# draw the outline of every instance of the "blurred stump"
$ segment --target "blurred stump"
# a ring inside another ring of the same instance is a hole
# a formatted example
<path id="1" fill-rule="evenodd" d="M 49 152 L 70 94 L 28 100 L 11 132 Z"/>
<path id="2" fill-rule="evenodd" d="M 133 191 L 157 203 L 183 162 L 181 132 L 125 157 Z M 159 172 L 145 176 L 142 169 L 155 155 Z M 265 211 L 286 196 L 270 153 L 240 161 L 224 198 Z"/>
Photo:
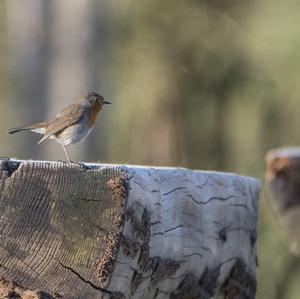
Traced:
<path id="1" fill-rule="evenodd" d="M 83 165 L 43 162 L 1 160 L 0 171 L 0 245 L 0 293 L 9 292 L 18 298 L 66 298 L 70 299 L 123 298 L 189 299 L 198 298 L 255 298 L 257 255 L 256 250 L 259 184 L 256 180 L 232 174 L 196 171 L 172 168 L 159 168 L 89 164 Z M 26 291 L 26 288 L 43 291 Z"/>
<path id="2" fill-rule="evenodd" d="M 266 157 L 266 172 L 265 177 L 267 189 L 273 204 L 278 215 L 279 221 L 283 228 L 287 236 L 290 248 L 293 253 L 299 255 L 300 253 L 300 148 L 280 148 L 269 151 Z"/>

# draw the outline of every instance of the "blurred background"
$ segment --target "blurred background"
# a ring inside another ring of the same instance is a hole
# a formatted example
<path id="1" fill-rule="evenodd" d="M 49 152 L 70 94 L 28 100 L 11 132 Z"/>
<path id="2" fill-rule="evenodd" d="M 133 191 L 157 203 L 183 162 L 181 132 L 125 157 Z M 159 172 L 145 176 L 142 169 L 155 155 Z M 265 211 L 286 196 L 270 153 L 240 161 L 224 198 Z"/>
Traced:
<path id="1" fill-rule="evenodd" d="M 86 0 L 14 0 L 0 1 L 0 92 L 0 131 L 1 156 L 16 157 L 23 159 L 64 160 L 65 156 L 60 146 L 52 142 L 46 142 L 36 147 L 39 136 L 30 132 L 7 137 L 6 132 L 9 128 L 53 118 L 61 109 L 89 91 L 97 91 L 113 102 L 111 106 L 104 107 L 95 129 L 85 142 L 70 149 L 71 159 L 79 161 L 98 161 L 103 162 L 179 166 L 197 169 L 228 171 L 263 178 L 265 153 L 269 148 L 300 144 L 300 29 L 298 25 L 300 14 L 300 2 L 295 0 L 226 1 L 208 0 L 150 0 L 112 0 L 108 1 Z M 300 260 L 289 253 L 283 234 L 263 191 L 261 201 L 259 248 L 258 299 L 299 299 Z"/>

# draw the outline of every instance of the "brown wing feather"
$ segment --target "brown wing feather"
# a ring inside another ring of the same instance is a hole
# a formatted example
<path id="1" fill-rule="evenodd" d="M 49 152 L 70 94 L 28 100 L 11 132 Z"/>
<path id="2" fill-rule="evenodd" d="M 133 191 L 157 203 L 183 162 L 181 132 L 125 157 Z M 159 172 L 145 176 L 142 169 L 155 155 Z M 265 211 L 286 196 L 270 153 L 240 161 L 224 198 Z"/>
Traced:
<path id="1" fill-rule="evenodd" d="M 65 108 L 62 112 L 58 114 L 54 120 L 54 121 L 50 122 L 45 133 L 43 137 L 39 142 L 40 143 L 44 141 L 50 137 L 51 136 L 61 131 L 67 127 L 77 122 L 81 117 L 84 111 L 84 107 L 83 107 L 77 103 L 73 104 L 72 104 Z"/>

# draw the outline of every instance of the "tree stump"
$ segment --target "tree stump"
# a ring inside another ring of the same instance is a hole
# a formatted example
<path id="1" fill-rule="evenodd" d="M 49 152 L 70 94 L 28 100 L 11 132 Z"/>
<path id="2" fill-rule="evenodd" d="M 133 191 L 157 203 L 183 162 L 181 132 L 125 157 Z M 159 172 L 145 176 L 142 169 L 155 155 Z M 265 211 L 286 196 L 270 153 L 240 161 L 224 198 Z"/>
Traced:
<path id="1" fill-rule="evenodd" d="M 277 213 L 279 221 L 287 236 L 290 248 L 293 253 L 299 255 L 300 253 L 300 148 L 280 148 L 269 151 L 266 157 L 266 173 L 265 177 L 266 181 L 266 185 L 271 199 Z"/>
<path id="2" fill-rule="evenodd" d="M 0 275 L 0 294 L 12 299 L 15 293 L 21 298 L 47 298 L 90 299 L 105 298 L 180 299 L 207 298 L 248 299 L 255 298 L 257 257 L 256 247 L 259 191 L 261 185 L 254 179 L 231 174 L 180 169 L 91 164 L 73 164 L 27 161 L 15 161 L 6 159 L 0 162 Z M 33 297 L 25 297 L 26 289 Z"/>

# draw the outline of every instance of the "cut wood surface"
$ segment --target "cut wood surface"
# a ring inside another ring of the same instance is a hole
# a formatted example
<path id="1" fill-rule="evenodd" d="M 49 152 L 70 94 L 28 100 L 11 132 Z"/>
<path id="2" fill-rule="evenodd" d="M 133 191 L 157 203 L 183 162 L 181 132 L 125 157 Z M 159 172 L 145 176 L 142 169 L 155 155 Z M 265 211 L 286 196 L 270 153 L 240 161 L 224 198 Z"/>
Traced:
<path id="1" fill-rule="evenodd" d="M 269 197 L 274 206 L 278 216 L 279 221 L 283 228 L 288 238 L 291 251 L 296 254 L 300 255 L 300 148 L 280 148 L 269 151 L 266 157 L 266 173 L 265 177 L 266 181 L 266 185 L 270 196 Z"/>
<path id="2" fill-rule="evenodd" d="M 55 298 L 81 299 L 136 298 L 176 299 L 211 298 L 255 298 L 257 257 L 256 247 L 259 189 L 259 182 L 253 179 L 232 174 L 181 169 L 91 164 L 71 164 L 47 162 L 1 160 L 0 197 L 0 271 L 2 284 L 7 286 L 11 280 L 12 292 L 16 292 L 16 285 L 39 294 L 36 298 L 49 298 L 45 291 Z"/>

